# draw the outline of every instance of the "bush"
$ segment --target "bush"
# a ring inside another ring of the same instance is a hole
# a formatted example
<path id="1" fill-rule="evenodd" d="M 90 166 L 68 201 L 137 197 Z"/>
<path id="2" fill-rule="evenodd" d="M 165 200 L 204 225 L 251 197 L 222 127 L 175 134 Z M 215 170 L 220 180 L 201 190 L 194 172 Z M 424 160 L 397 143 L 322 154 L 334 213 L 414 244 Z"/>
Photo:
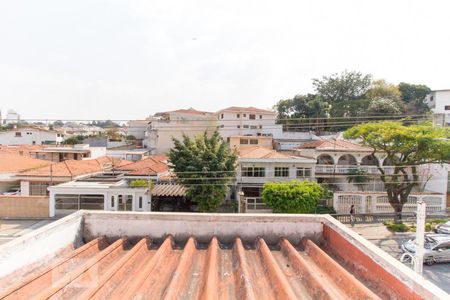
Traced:
<path id="1" fill-rule="evenodd" d="M 395 232 L 407 232 L 411 229 L 410 228 L 408 225 L 401 223 L 396 223 L 392 221 L 386 221 L 382 223 L 387 227 L 388 230 Z"/>
<path id="2" fill-rule="evenodd" d="M 135 179 L 137 180 L 132 180 L 129 184 L 130 187 L 149 187 L 150 185 L 150 189 L 153 185 L 153 182 L 142 179 Z"/>
<path id="3" fill-rule="evenodd" d="M 294 180 L 289 182 L 269 182 L 264 185 L 262 196 L 264 203 L 276 213 L 314 213 L 318 202 L 321 198 L 324 192 L 323 188 L 315 182 L 307 181 L 308 180 L 302 181 Z"/>

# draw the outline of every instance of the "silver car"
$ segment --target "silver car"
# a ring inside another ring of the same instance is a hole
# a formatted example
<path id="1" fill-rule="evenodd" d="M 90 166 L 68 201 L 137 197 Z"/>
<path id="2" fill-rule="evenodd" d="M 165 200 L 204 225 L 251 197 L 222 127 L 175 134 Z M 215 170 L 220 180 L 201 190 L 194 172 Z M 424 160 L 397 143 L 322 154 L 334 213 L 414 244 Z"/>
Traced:
<path id="1" fill-rule="evenodd" d="M 450 221 L 446 221 L 448 222 L 437 225 L 435 229 L 436 233 L 445 234 L 450 234 Z"/>
<path id="2" fill-rule="evenodd" d="M 432 265 L 437 262 L 450 262 L 450 235 L 446 234 L 425 234 L 424 253 L 424 263 L 428 265 Z M 401 245 L 403 251 L 411 254 L 415 254 L 416 246 L 415 241 L 416 240 L 412 239 Z"/>

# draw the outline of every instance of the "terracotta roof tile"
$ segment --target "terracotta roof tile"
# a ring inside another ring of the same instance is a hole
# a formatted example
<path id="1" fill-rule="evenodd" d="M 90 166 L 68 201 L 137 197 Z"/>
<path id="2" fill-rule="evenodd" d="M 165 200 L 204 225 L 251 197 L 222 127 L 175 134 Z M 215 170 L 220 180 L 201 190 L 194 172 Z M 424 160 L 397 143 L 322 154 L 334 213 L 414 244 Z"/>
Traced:
<path id="1" fill-rule="evenodd" d="M 106 169 L 110 169 L 116 164 L 121 164 L 121 161 L 110 157 L 100 157 L 96 159 L 82 160 L 68 160 L 50 165 L 45 167 L 40 168 L 19 173 L 17 176 L 44 177 L 70 177 L 83 175 L 101 172 Z"/>
<path id="2" fill-rule="evenodd" d="M 12 153 L 0 153 L 0 172 L 9 173 L 16 173 L 21 172 L 26 170 L 30 170 L 47 166 L 51 164 L 51 162 L 43 160 L 37 159 L 27 156 L 23 156 L 18 154 Z"/>
<path id="3" fill-rule="evenodd" d="M 268 159 L 273 158 L 280 158 L 284 159 L 297 158 L 294 156 L 288 155 L 274 150 L 263 147 L 257 146 L 253 146 L 255 147 L 244 147 L 239 149 L 239 157 L 244 158 Z"/>
<path id="4" fill-rule="evenodd" d="M 347 141 L 343 140 L 321 140 L 319 141 L 314 141 L 308 142 L 302 145 L 299 149 L 311 149 L 322 150 L 343 151 L 372 151 L 372 149 L 364 146 Z"/>
<path id="5" fill-rule="evenodd" d="M 265 113 L 276 114 L 274 111 L 263 109 L 252 107 L 241 107 L 233 106 L 221 110 L 218 112 L 228 112 L 226 111 L 233 112 L 248 112 L 261 113 Z"/>
<path id="6" fill-rule="evenodd" d="M 160 173 L 165 173 L 169 171 L 169 167 L 167 165 L 167 157 L 162 155 L 156 155 L 154 156 L 148 156 L 140 160 L 133 163 L 118 167 L 117 170 L 124 171 L 128 171 L 126 175 L 156 175 Z"/>

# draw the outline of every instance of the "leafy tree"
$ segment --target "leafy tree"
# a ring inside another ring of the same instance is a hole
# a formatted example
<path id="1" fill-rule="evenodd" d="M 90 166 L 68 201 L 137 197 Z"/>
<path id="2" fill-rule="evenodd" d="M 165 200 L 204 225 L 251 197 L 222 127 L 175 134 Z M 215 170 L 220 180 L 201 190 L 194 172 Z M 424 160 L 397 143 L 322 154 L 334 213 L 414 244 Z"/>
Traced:
<path id="1" fill-rule="evenodd" d="M 79 144 L 83 143 L 84 137 L 80 135 L 75 135 L 77 136 L 72 136 L 68 138 L 67 138 L 61 143 L 67 145 L 72 145 Z"/>
<path id="2" fill-rule="evenodd" d="M 61 121 L 61 120 L 57 120 L 53 122 L 53 126 L 58 127 L 60 127 L 64 126 L 64 122 Z"/>
<path id="3" fill-rule="evenodd" d="M 294 180 L 289 182 L 269 182 L 264 185 L 262 196 L 264 202 L 268 207 L 272 208 L 275 213 L 312 213 L 314 212 L 318 202 L 324 193 L 324 189 L 317 183 L 308 180 L 302 181 Z"/>
<path id="4" fill-rule="evenodd" d="M 345 138 L 361 139 L 363 144 L 373 149 L 372 156 L 375 160 L 375 153 L 383 153 L 392 166 L 392 171 L 388 172 L 382 166 L 380 161 L 378 167 L 381 179 L 384 184 L 387 193 L 388 199 L 396 214 L 395 219 L 396 222 L 401 222 L 401 213 L 404 205 L 407 201 L 408 197 L 414 188 L 419 186 L 420 180 L 418 172 L 418 166 L 429 163 L 446 163 L 450 162 L 450 143 L 446 138 L 450 137 L 448 129 L 442 129 L 434 128 L 428 124 L 422 124 L 406 126 L 400 122 L 387 121 L 383 122 L 361 124 L 348 129 L 344 134 Z"/>
<path id="5" fill-rule="evenodd" d="M 345 71 L 340 74 L 335 73 L 330 76 L 324 76 L 320 79 L 313 79 L 313 86 L 318 95 L 322 97 L 322 99 L 331 104 L 331 110 L 330 112 L 332 117 L 343 117 L 364 115 L 368 100 L 364 96 L 369 89 L 371 84 L 371 75 L 364 75 L 359 72 L 349 71 Z"/>
<path id="6" fill-rule="evenodd" d="M 187 187 L 187 195 L 194 202 L 198 203 L 199 210 L 205 212 L 214 212 L 218 209 L 225 197 L 228 189 L 227 186 L 234 174 L 237 157 L 235 153 L 230 150 L 226 143 L 225 144 L 216 130 L 210 138 L 206 132 L 193 139 L 185 135 L 181 141 L 174 138 L 174 147 L 169 152 L 169 157 L 170 163 L 174 165 L 174 170 L 181 183 Z"/>
<path id="7" fill-rule="evenodd" d="M 382 79 L 378 80 L 374 80 L 371 85 L 369 89 L 366 93 L 366 97 L 371 100 L 380 98 L 384 98 L 394 100 L 395 102 L 399 102 L 401 101 L 401 97 L 402 95 L 398 86 L 393 84 L 389 83 Z"/>
<path id="8" fill-rule="evenodd" d="M 153 187 L 153 182 L 149 180 L 140 179 L 136 179 L 131 181 L 130 180 L 129 186 L 132 187 L 148 187 L 150 189 L 154 188 Z"/>
<path id="9" fill-rule="evenodd" d="M 425 102 L 426 96 L 431 93 L 431 89 L 425 85 L 417 84 L 412 84 L 401 82 L 399 85 L 399 89 L 401 93 L 402 100 L 407 104 L 408 112 L 416 114 L 422 114 L 428 112 L 429 108 Z"/>
<path id="10" fill-rule="evenodd" d="M 397 114 L 401 112 L 401 109 L 399 105 L 395 100 L 388 98 L 376 98 L 372 100 L 371 101 L 368 107 L 368 114 L 374 116 L 393 115 Z"/>

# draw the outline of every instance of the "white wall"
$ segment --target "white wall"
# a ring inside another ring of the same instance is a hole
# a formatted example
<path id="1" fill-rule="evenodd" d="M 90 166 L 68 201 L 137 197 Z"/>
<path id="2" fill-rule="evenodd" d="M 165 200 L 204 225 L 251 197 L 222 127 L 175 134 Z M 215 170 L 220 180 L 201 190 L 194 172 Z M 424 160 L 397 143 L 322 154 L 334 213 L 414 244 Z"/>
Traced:
<path id="1" fill-rule="evenodd" d="M 45 143 L 45 142 L 58 143 L 62 142 L 64 138 L 61 136 L 58 137 L 58 133 L 50 131 L 43 131 L 34 129 L 24 128 L 16 129 L 4 132 L 0 132 L 0 145 L 41 145 Z M 16 133 L 20 132 L 21 136 L 17 138 Z"/>
<path id="2" fill-rule="evenodd" d="M 219 131 L 222 137 L 225 139 L 230 136 L 243 135 L 253 135 L 255 136 L 259 134 L 267 135 L 271 135 L 275 138 L 282 136 L 282 125 L 275 125 L 276 114 L 272 113 L 258 113 L 251 111 L 238 111 L 234 112 L 224 111 L 219 111 L 217 115 L 218 119 Z M 255 120 L 249 118 L 250 114 L 255 115 Z M 250 128 L 243 128 L 248 126 Z"/>
<path id="3" fill-rule="evenodd" d="M 430 164 L 421 166 L 419 172 L 421 172 L 421 180 L 424 181 L 430 178 L 426 184 L 424 190 L 426 191 L 433 192 L 441 194 L 447 194 L 448 186 L 448 176 L 450 169 L 450 165 L 448 164 L 440 165 L 442 164 Z"/>

